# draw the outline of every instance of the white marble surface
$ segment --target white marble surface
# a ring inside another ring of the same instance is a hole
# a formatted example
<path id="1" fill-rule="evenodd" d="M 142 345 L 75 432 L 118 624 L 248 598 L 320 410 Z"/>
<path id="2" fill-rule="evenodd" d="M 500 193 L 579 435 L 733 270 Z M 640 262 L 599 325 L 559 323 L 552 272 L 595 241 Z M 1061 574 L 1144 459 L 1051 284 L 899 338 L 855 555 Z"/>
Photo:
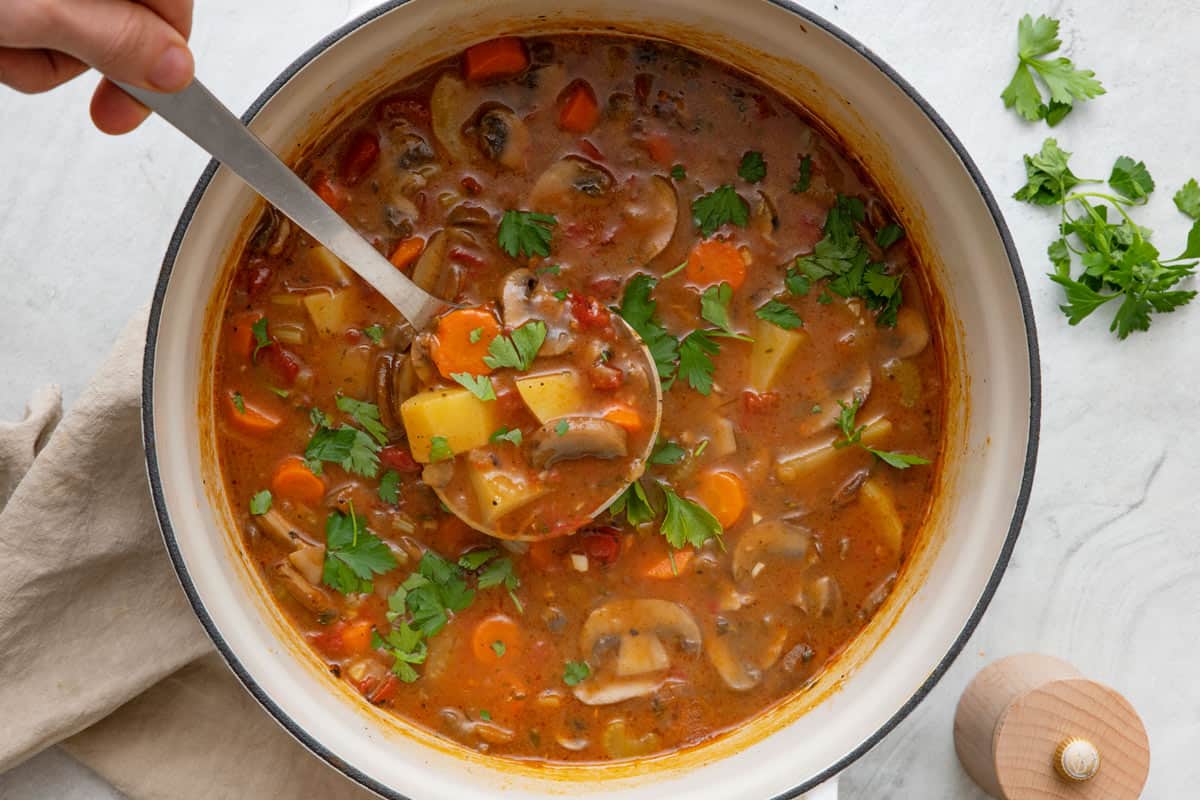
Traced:
<path id="1" fill-rule="evenodd" d="M 969 678 L 991 659 L 1029 649 L 1056 654 L 1124 692 L 1144 716 L 1152 741 L 1153 766 L 1145 798 L 1193 797 L 1200 782 L 1200 762 L 1190 754 L 1200 739 L 1200 613 L 1200 500 L 1194 484 L 1200 473 L 1200 358 L 1200 304 L 1156 321 L 1151 332 L 1117 343 L 1098 321 L 1073 330 L 1055 309 L 1060 294 L 1043 276 L 1052 216 L 1005 199 L 1023 181 L 1020 154 L 1038 148 L 1046 129 L 1020 123 L 996 97 L 1012 70 L 1016 19 L 1027 10 L 1060 16 L 1068 54 L 1097 71 L 1110 93 L 1080 108 L 1055 132 L 1083 175 L 1103 175 L 1120 153 L 1146 160 L 1161 190 L 1139 219 L 1156 230 L 1164 252 L 1181 246 L 1187 227 L 1168 197 L 1187 176 L 1200 175 L 1196 75 L 1200 70 L 1200 4 L 1195 0 L 1149 0 L 1132 9 L 1123 3 L 914 0 L 811 0 L 809 7 L 864 41 L 918 88 L 959 134 L 997 193 L 1021 251 L 1033 296 L 1043 356 L 1044 408 L 1040 464 L 1031 506 L 1011 565 L 984 621 L 948 675 L 908 720 L 843 776 L 842 797 L 851 800 L 981 798 L 958 767 L 950 738 L 954 704 Z M 0 418 L 15 418 L 36 386 L 54 380 L 71 403 L 129 315 L 146 300 L 175 221 L 206 158 L 158 121 L 125 138 L 108 139 L 90 129 L 85 111 L 90 85 L 78 82 L 49 96 L 29 98 L 0 89 L 0 319 Z M 242 109 L 294 56 L 368 1 L 209 0 L 199 3 L 194 41 L 202 76 L 233 108 Z M 0 777 L 0 799 L 105 798 L 119 795 L 63 754 L 51 751 Z"/>

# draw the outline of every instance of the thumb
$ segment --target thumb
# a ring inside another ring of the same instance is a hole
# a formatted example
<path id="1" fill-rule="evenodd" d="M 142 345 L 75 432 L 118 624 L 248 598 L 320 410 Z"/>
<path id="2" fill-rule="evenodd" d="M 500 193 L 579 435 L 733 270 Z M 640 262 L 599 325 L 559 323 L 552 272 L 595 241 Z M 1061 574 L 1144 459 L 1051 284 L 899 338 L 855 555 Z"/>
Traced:
<path id="1" fill-rule="evenodd" d="M 183 36 L 168 23 L 143 4 L 126 0 L 78 0 L 48 27 L 51 40 L 45 46 L 68 53 L 115 80 L 158 91 L 173 92 L 184 88 L 193 78 L 194 60 Z"/>

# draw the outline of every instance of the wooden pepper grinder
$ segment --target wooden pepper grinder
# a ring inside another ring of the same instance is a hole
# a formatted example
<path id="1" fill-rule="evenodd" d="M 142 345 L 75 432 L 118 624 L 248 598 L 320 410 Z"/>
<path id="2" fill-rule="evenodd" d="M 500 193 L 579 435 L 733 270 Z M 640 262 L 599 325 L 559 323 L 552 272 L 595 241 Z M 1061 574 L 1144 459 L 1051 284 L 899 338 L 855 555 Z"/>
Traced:
<path id="1" fill-rule="evenodd" d="M 1129 702 L 1112 688 L 1087 679 L 1070 664 L 1048 655 L 1024 654 L 1001 659 L 982 670 L 965 690 L 957 709 L 954 724 L 955 749 L 966 772 L 988 795 L 1005 800 L 1137 800 L 1148 775 L 1150 759 L 1148 738 L 1141 719 Z"/>

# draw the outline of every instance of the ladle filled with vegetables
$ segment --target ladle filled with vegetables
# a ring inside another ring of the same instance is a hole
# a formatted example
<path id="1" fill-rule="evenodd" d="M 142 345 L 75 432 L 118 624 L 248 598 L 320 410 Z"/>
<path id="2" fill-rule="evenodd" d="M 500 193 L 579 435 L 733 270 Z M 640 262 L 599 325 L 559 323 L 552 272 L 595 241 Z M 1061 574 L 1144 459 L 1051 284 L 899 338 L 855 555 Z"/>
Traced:
<path id="1" fill-rule="evenodd" d="M 324 486 L 319 477 L 324 462 L 376 472 L 396 417 L 403 425 L 410 457 L 446 508 L 474 528 L 501 539 L 536 540 L 573 533 L 618 499 L 643 474 L 661 422 L 662 392 L 652 353 L 631 326 L 591 296 L 554 293 L 540 285 L 539 273 L 523 266 L 510 272 L 499 294 L 468 305 L 440 298 L 418 284 L 434 288 L 448 244 L 445 235 L 426 242 L 415 237 L 387 259 L 337 213 L 338 198 L 319 185 L 310 189 L 197 80 L 183 90 L 169 95 L 121 85 L 224 164 L 321 245 L 350 281 L 347 267 L 396 308 L 407 322 L 388 335 L 410 344 L 407 355 L 400 356 L 385 379 L 407 383 L 406 400 L 395 409 L 386 409 L 339 394 L 336 405 L 362 426 L 334 425 L 319 408 L 312 411 L 316 430 L 289 480 Z M 531 189 L 529 210 L 507 210 L 495 231 L 500 246 L 510 257 L 525 262 L 547 256 L 557 218 L 538 209 L 562 203 L 586 208 L 612 199 L 604 196 L 612 177 L 582 159 L 563 159 Z M 523 157 L 520 121 L 499 107 L 482 111 L 471 124 L 476 140 L 498 162 Z M 273 342 L 265 316 L 247 324 L 244 336 L 252 362 L 262 355 L 298 369 Z M 310 314 L 330 329 L 343 314 L 347 294 L 334 291 L 305 298 Z M 666 225 L 651 225 L 640 248 L 661 250 L 675 228 L 675 192 L 666 182 L 650 192 L 670 192 L 671 216 Z M 235 393 L 228 398 L 246 426 L 272 428 L 279 422 Z M 366 168 L 379 156 L 378 143 L 360 143 L 349 161 L 353 173 L 357 157 Z M 485 227 L 490 219 L 482 208 L 464 206 L 459 223 Z M 442 139 L 453 157 L 462 143 L 464 121 Z M 412 280 L 402 271 L 416 262 Z M 443 90 L 466 91 L 460 82 Z"/>

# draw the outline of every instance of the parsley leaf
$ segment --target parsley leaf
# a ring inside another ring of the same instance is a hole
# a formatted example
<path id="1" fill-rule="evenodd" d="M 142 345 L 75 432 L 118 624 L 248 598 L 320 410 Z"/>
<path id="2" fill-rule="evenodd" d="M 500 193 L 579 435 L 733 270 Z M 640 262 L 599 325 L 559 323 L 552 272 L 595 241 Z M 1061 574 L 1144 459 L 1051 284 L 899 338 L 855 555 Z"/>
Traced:
<path id="1" fill-rule="evenodd" d="M 812 156 L 807 154 L 802 157 L 799 166 L 798 176 L 791 187 L 791 192 L 795 194 L 800 194 L 808 190 L 811 184 L 812 170 Z"/>
<path id="2" fill-rule="evenodd" d="M 878 231 L 875 238 L 876 243 L 880 248 L 885 250 L 906 236 L 904 230 L 899 224 L 892 223 L 885 226 Z"/>
<path id="3" fill-rule="evenodd" d="M 733 292 L 732 287 L 727 283 L 723 282 L 719 285 L 707 287 L 701 295 L 701 317 L 719 328 L 722 332 L 731 337 L 746 341 L 752 341 L 752 339 L 737 332 L 733 329 L 729 316 L 729 309 L 732 299 Z"/>
<path id="4" fill-rule="evenodd" d="M 483 331 L 483 327 L 478 327 L 469 331 L 468 336 L 469 342 L 473 344 L 479 342 L 482 337 Z"/>
<path id="5" fill-rule="evenodd" d="M 715 366 L 711 357 L 719 352 L 719 345 L 713 341 L 711 332 L 702 330 L 695 330 L 687 335 L 679 344 L 679 361 L 678 376 L 687 381 L 689 385 L 703 395 L 711 394 Z"/>
<path id="6" fill-rule="evenodd" d="M 756 183 L 762 181 L 766 175 L 766 163 L 761 152 L 755 151 L 748 151 L 743 154 L 738 171 L 738 175 L 749 183 Z"/>
<path id="7" fill-rule="evenodd" d="M 262 317 L 253 323 L 252 327 L 252 331 L 255 341 L 255 346 L 252 352 L 252 361 L 256 361 L 259 351 L 266 347 L 270 346 L 271 340 L 268 334 L 268 321 L 266 317 Z"/>
<path id="8" fill-rule="evenodd" d="M 757 317 L 786 330 L 791 330 L 802 326 L 803 322 L 797 312 L 787 305 L 780 301 L 773 299 L 755 311 Z"/>
<path id="9" fill-rule="evenodd" d="M 677 181 L 683 181 L 686 177 L 686 170 L 682 164 L 675 164 L 671 169 L 670 174 L 673 179 Z"/>
<path id="10" fill-rule="evenodd" d="M 238 392 L 234 392 L 231 399 L 234 406 L 240 414 L 246 414 L 245 405 L 243 396 Z"/>
<path id="11" fill-rule="evenodd" d="M 1108 180 L 1110 187 L 1117 192 L 1130 200 L 1139 200 L 1147 197 L 1155 189 L 1155 184 L 1146 167 L 1145 163 L 1141 161 L 1136 162 L 1128 156 L 1121 156 L 1115 162 Z"/>
<path id="12" fill-rule="evenodd" d="M 349 415 L 381 444 L 386 444 L 388 440 L 387 432 L 380 420 L 380 414 L 378 406 L 374 404 L 339 395 L 336 399 L 336 405 L 338 409 Z"/>
<path id="13" fill-rule="evenodd" d="M 477 588 L 481 590 L 502 586 L 506 589 L 518 612 L 523 613 L 523 606 L 515 594 L 515 590 L 520 587 L 520 581 L 514 572 L 511 558 L 507 557 L 498 558 L 499 551 L 494 548 L 469 552 L 458 560 L 458 566 L 465 570 L 473 572 L 482 568 L 477 577 Z"/>
<path id="14" fill-rule="evenodd" d="M 249 503 L 249 510 L 252 515 L 264 515 L 270 511 L 272 504 L 272 495 L 270 491 L 264 489 L 253 495 Z"/>
<path id="15" fill-rule="evenodd" d="M 448 440 L 445 436 L 440 436 L 436 435 L 431 437 L 430 442 L 430 461 L 433 463 L 448 460 L 454 457 L 453 451 L 449 445 Z"/>
<path id="16" fill-rule="evenodd" d="M 1200 220 L 1200 185 L 1193 177 L 1175 194 L 1173 200 L 1178 209 L 1193 220 Z"/>
<path id="17" fill-rule="evenodd" d="M 679 355 L 679 343 L 675 337 L 670 335 L 655 316 L 656 302 L 651 299 L 651 293 L 657 282 L 648 274 L 640 273 L 631 278 L 626 285 L 618 313 L 638 334 L 647 346 L 654 360 L 661 380 L 667 384 L 675 377 Z"/>
<path id="18" fill-rule="evenodd" d="M 1051 127 L 1063 119 L 1071 109 L 1074 101 L 1090 99 L 1106 92 L 1091 70 L 1078 70 L 1069 59 L 1062 57 L 1051 59 L 1041 58 L 1059 49 L 1061 42 L 1058 38 L 1059 21 L 1040 15 L 1036 21 L 1027 13 L 1018 23 L 1018 64 L 1012 78 L 1001 94 L 1005 107 L 1014 108 L 1021 116 L 1030 121 L 1046 120 Z M 1034 75 L 1040 78 L 1049 95 L 1049 101 L 1045 101 Z"/>
<path id="19" fill-rule="evenodd" d="M 788 268 L 785 275 L 785 286 L 790 293 L 794 296 L 807 296 L 811 288 L 811 279 L 796 268 Z"/>
<path id="20" fill-rule="evenodd" d="M 523 437 L 522 431 L 518 428 L 510 429 L 506 427 L 502 427 L 491 435 L 489 441 L 496 443 L 504 441 L 518 446 L 522 443 Z"/>
<path id="21" fill-rule="evenodd" d="M 501 335 L 494 338 L 489 345 L 489 354 L 483 357 L 486 365 L 494 369 L 508 367 L 524 371 L 530 368 L 548 333 L 545 323 L 539 320 L 532 320 L 513 330 L 510 335 Z"/>
<path id="22" fill-rule="evenodd" d="M 591 676 L 591 670 L 588 664 L 583 661 L 567 661 L 564 668 L 563 681 L 566 685 L 574 687 Z"/>
<path id="23" fill-rule="evenodd" d="M 569 429 L 569 424 L 566 419 L 560 419 L 556 424 L 554 429 L 556 433 L 556 435 L 561 437 L 567 433 Z"/>
<path id="24" fill-rule="evenodd" d="M 505 212 L 498 227 L 498 244 L 511 257 L 516 258 L 523 254 L 527 257 L 549 255 L 553 229 L 558 224 L 555 215 L 510 209 Z"/>
<path id="25" fill-rule="evenodd" d="M 426 551 L 414 572 L 400 585 L 389 599 L 389 607 L 401 607 L 408 613 L 409 623 L 427 637 L 432 636 L 439 632 L 449 620 L 450 613 L 463 611 L 473 603 L 475 593 L 467 584 L 463 570 L 432 551 Z"/>
<path id="26" fill-rule="evenodd" d="M 274 394 L 281 398 L 286 399 L 290 396 L 290 391 L 269 385 L 268 389 Z"/>
<path id="27" fill-rule="evenodd" d="M 316 474 L 320 474 L 322 462 L 336 463 L 346 470 L 372 479 L 377 476 L 379 463 L 377 454 L 379 446 L 368 434 L 349 426 L 343 426 L 335 430 L 321 424 L 315 431 L 306 448 L 304 457 L 310 469 Z"/>
<path id="28" fill-rule="evenodd" d="M 609 507 L 609 511 L 614 518 L 624 514 L 628 523 L 633 527 L 652 521 L 656 515 L 654 509 L 650 504 L 644 488 L 640 481 L 634 481 L 625 490 Z"/>
<path id="29" fill-rule="evenodd" d="M 363 333 L 377 345 L 382 343 L 384 332 L 383 325 L 375 324 L 363 329 Z"/>
<path id="30" fill-rule="evenodd" d="M 474 375 L 464 372 L 450 374 L 451 378 L 469 391 L 481 401 L 496 401 L 496 396 L 493 385 L 489 377 Z"/>
<path id="31" fill-rule="evenodd" d="M 344 594 L 370 591 L 372 576 L 384 574 L 397 566 L 397 562 L 386 544 L 362 525 L 351 504 L 348 514 L 337 511 L 331 512 L 326 521 L 326 548 L 322 579 L 325 584 Z"/>
<path id="32" fill-rule="evenodd" d="M 378 493 L 380 497 L 385 503 L 394 504 L 399 504 L 399 490 L 400 474 L 395 470 L 388 469 L 383 475 L 380 482 Z"/>
<path id="33" fill-rule="evenodd" d="M 672 465 L 680 463 L 688 452 L 682 447 L 674 442 L 670 441 L 658 443 L 653 450 L 649 459 L 649 464 L 662 465 Z"/>
<path id="34" fill-rule="evenodd" d="M 378 649 L 384 649 L 396 659 L 391 670 L 403 681 L 409 683 L 416 681 L 419 675 L 411 665 L 424 663 L 428 652 L 424 634 L 404 623 L 393 623 L 393 628 L 380 638 L 375 632 L 372 644 Z"/>
<path id="35" fill-rule="evenodd" d="M 857 397 L 849 405 L 839 400 L 840 412 L 835 421 L 844 438 L 834 442 L 834 448 L 842 448 L 855 445 L 872 454 L 894 468 L 904 470 L 917 465 L 929 465 L 931 461 L 919 455 L 890 451 L 879 450 L 862 444 L 861 437 L 867 425 L 856 425 L 856 415 L 862 404 L 862 399 Z"/>
<path id="36" fill-rule="evenodd" d="M 864 449 L 876 456 L 889 465 L 897 469 L 903 470 L 916 465 L 927 465 L 931 463 L 929 459 L 917 455 L 898 452 L 883 451 L 868 447 Z"/>
<path id="37" fill-rule="evenodd" d="M 731 185 L 725 184 L 712 191 L 697 198 L 692 203 L 693 219 L 703 237 L 711 236 L 717 229 L 726 224 L 732 224 L 742 227 L 747 226 L 749 210 L 747 202 L 735 191 Z"/>
<path id="38" fill-rule="evenodd" d="M 1068 163 L 1071 153 L 1060 149 L 1055 139 L 1047 137 L 1038 155 L 1024 155 L 1027 183 L 1013 195 L 1015 199 L 1038 205 L 1050 205 L 1062 203 L 1069 190 L 1080 183 L 1080 179 L 1071 172 Z"/>
<path id="39" fill-rule="evenodd" d="M 540 267 L 535 271 L 539 275 L 553 275 L 558 276 L 561 272 L 561 264 L 554 264 Z"/>
<path id="40" fill-rule="evenodd" d="M 497 657 L 504 657 L 506 650 L 506 646 L 503 641 L 497 640 L 492 642 L 490 646 Z"/>
<path id="41" fill-rule="evenodd" d="M 721 524 L 709 511 L 699 504 L 679 496 L 670 487 L 662 486 L 666 502 L 665 516 L 660 529 L 669 544 L 676 550 L 688 545 L 698 548 L 710 539 L 715 539 L 720 543 L 723 532 Z"/>

